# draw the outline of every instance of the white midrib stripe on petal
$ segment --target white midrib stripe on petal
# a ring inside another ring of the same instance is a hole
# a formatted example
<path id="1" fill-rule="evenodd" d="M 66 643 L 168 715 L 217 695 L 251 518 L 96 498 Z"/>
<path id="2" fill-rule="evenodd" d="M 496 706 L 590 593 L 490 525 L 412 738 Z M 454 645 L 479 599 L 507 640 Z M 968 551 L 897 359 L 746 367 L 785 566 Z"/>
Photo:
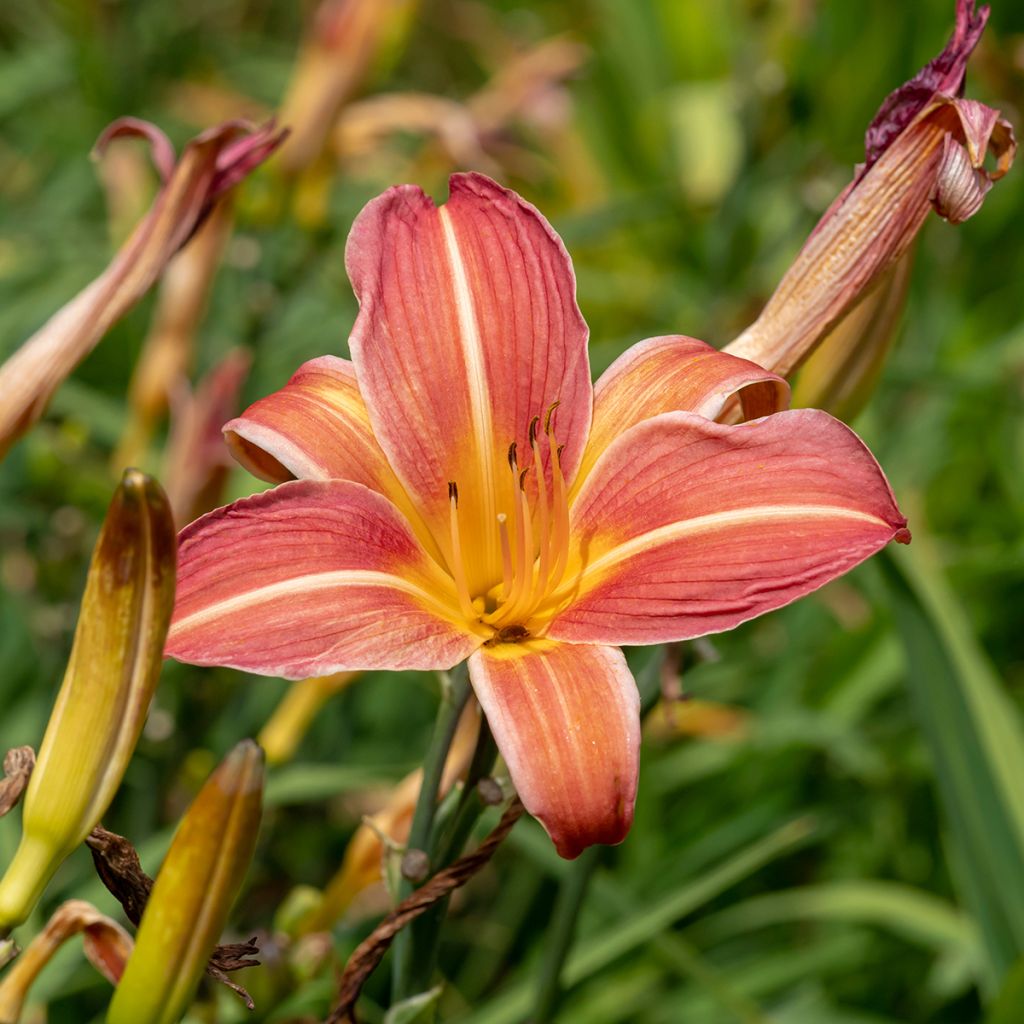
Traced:
<path id="1" fill-rule="evenodd" d="M 242 611 L 247 608 L 290 595 L 297 596 L 320 590 L 342 587 L 383 587 L 402 592 L 419 600 L 445 619 L 451 618 L 437 598 L 421 588 L 400 577 L 384 572 L 368 570 L 338 570 L 292 578 L 242 593 L 199 610 L 173 623 L 171 633 L 181 632 Z"/>
<path id="2" fill-rule="evenodd" d="M 467 371 L 467 380 L 475 434 L 471 441 L 478 460 L 479 479 L 484 491 L 482 505 L 485 521 L 493 527 L 498 510 L 493 460 L 494 444 L 491 397 L 489 391 L 482 340 L 473 298 L 454 227 L 448 210 L 442 206 L 438 210 L 453 281 L 454 295 L 459 324 L 459 338 Z M 497 564 L 497 529 L 493 528 L 484 530 L 488 550 L 486 556 L 488 564 Z"/>
<path id="3" fill-rule="evenodd" d="M 582 587 L 590 576 L 603 573 L 610 567 L 664 544 L 693 535 L 708 532 L 721 527 L 751 524 L 772 519 L 787 519 L 795 521 L 807 519 L 846 519 L 870 523 L 892 529 L 886 521 L 870 514 L 838 506 L 810 505 L 773 505 L 759 506 L 704 515 L 661 526 L 625 541 L 586 565 L 578 582 Z"/>

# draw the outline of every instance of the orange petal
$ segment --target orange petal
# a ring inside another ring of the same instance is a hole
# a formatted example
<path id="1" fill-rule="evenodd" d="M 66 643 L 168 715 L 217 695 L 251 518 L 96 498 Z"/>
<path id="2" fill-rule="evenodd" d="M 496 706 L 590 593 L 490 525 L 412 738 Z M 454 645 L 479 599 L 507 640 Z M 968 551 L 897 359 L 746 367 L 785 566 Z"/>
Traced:
<path id="1" fill-rule="evenodd" d="M 639 424 L 613 444 L 598 462 L 571 510 L 571 527 L 578 568 L 565 609 L 555 616 L 546 635 L 557 640 L 615 644 L 668 642 L 720 631 L 790 602 L 849 570 L 893 539 L 910 539 L 886 479 L 868 450 L 850 429 L 823 412 L 799 409 L 738 426 L 724 426 L 687 413 L 668 413 Z"/>
<path id="2" fill-rule="evenodd" d="M 593 423 L 576 484 L 577 490 L 597 459 L 614 439 L 634 424 L 664 412 L 675 411 L 693 412 L 710 419 L 718 418 L 730 397 L 739 394 L 747 418 L 753 418 L 779 411 L 788 405 L 789 389 L 785 381 L 754 363 L 725 354 L 694 338 L 675 335 L 647 339 L 631 347 L 604 372 L 595 385 Z"/>
<path id="3" fill-rule="evenodd" d="M 360 485 L 343 481 L 293 481 L 210 513 L 186 528 L 180 536 L 177 603 L 165 653 L 190 663 L 224 665 L 262 674 L 299 678 L 360 669 L 446 669 L 464 659 L 481 641 L 457 623 L 457 604 L 452 581 L 429 558 L 398 511 L 385 498 Z"/>
<path id="4" fill-rule="evenodd" d="M 637 782 L 640 735 L 638 690 L 621 651 L 611 647 L 554 644 L 543 640 L 481 648 L 469 661 L 472 685 L 524 806 L 545 826 L 561 856 L 571 859 L 594 843 L 619 843 L 626 837 L 632 822 Z"/>
<path id="5" fill-rule="evenodd" d="M 586 348 L 587 330 L 575 303 L 575 283 L 569 257 L 556 234 L 535 208 L 481 174 L 462 174 L 451 177 L 449 202 L 439 208 L 416 186 L 393 188 L 364 208 L 353 227 L 346 252 L 347 269 L 361 308 L 349 342 L 360 387 L 376 436 L 389 461 L 447 558 L 450 512 L 448 481 L 458 483 L 460 519 L 478 533 L 464 542 L 470 591 L 478 594 L 502 578 L 497 514 L 510 512 L 515 492 L 505 456 L 512 441 L 529 453 L 529 421 L 560 401 L 555 423 L 565 477 L 574 476 L 590 424 L 592 393 Z"/>

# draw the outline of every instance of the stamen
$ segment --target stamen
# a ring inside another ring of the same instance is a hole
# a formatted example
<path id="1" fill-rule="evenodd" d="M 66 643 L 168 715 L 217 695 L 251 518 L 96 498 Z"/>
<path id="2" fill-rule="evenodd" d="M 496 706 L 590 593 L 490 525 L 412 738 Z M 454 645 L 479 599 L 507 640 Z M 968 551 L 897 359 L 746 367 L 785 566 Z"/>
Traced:
<path id="1" fill-rule="evenodd" d="M 518 470 L 517 455 L 517 442 L 513 441 L 510 445 L 508 450 L 507 457 L 510 468 L 514 473 Z"/>
<path id="2" fill-rule="evenodd" d="M 450 506 L 450 535 L 452 554 L 452 563 L 451 568 L 462 613 L 469 619 L 474 619 L 478 616 L 471 599 L 461 548 L 461 540 L 458 522 L 458 491 L 456 483 L 452 481 L 448 483 Z"/>
<path id="3" fill-rule="evenodd" d="M 502 601 L 507 601 L 511 593 L 513 585 L 513 568 L 507 523 L 507 516 L 500 512 L 497 516 L 503 567 Z"/>
<path id="4" fill-rule="evenodd" d="M 552 501 L 553 511 L 552 548 L 555 553 L 555 562 L 550 581 L 550 586 L 557 586 L 561 581 L 567 565 L 569 549 L 569 522 L 565 483 L 560 464 L 561 455 L 564 448 L 556 443 L 551 422 L 551 417 L 557 403 L 549 411 L 548 416 L 547 433 L 552 473 L 553 492 Z"/>
<path id="5" fill-rule="evenodd" d="M 516 518 L 516 535 L 515 540 L 517 561 L 516 568 L 517 582 L 516 595 L 502 611 L 504 617 L 514 620 L 524 609 L 530 607 L 533 594 L 533 548 L 531 518 L 527 497 L 524 490 L 520 489 L 517 495 L 519 507 L 519 514 Z"/>
<path id="6" fill-rule="evenodd" d="M 538 492 L 539 563 L 536 589 L 538 594 L 543 594 L 546 589 L 551 560 L 550 513 L 548 502 L 547 485 L 541 457 L 540 446 L 535 433 L 540 417 L 534 417 L 530 424 L 530 440 L 533 453 Z"/>

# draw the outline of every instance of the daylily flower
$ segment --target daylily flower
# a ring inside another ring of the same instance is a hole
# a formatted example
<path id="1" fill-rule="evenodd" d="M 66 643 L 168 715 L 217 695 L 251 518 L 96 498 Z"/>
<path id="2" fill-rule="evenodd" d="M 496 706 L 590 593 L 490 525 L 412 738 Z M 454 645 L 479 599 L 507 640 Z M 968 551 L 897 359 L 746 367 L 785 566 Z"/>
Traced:
<path id="1" fill-rule="evenodd" d="M 633 818 L 640 730 L 637 690 L 619 645 L 674 641 L 721 631 L 797 599 L 908 534 L 884 475 L 850 429 L 818 410 L 783 412 L 736 427 L 712 422 L 737 393 L 750 413 L 768 413 L 786 399 L 786 384 L 762 368 L 685 337 L 652 338 L 632 348 L 592 386 L 587 355 L 587 328 L 577 307 L 572 266 L 559 238 L 535 208 L 480 174 L 452 177 L 449 202 L 439 208 L 413 185 L 393 188 L 370 203 L 356 220 L 346 248 L 347 269 L 361 306 L 350 340 L 352 362 L 328 356 L 306 363 L 283 390 L 259 401 L 225 428 L 235 457 L 279 487 L 212 512 L 181 533 L 179 594 L 166 653 L 181 660 L 294 678 L 344 670 L 448 668 L 468 658 L 472 683 L 522 801 L 547 828 L 562 856 L 573 857 L 591 843 L 621 841 Z"/>
<path id="2" fill-rule="evenodd" d="M 731 354 L 750 359 L 787 377 L 903 258 L 932 210 L 952 223 L 960 223 L 976 213 L 989 189 L 1012 165 L 1016 144 L 1011 125 L 995 110 L 978 102 L 961 98 L 968 58 L 981 37 L 989 12 L 988 5 L 975 9 L 975 0 L 957 0 L 956 28 L 944 51 L 886 99 L 866 132 L 866 162 L 858 167 L 853 179 L 822 217 L 756 321 L 724 349 Z M 996 163 L 991 171 L 984 164 L 990 151 Z"/>
<path id="3" fill-rule="evenodd" d="M 284 138 L 269 125 L 255 131 L 243 122 L 229 122 L 207 130 L 191 141 L 177 160 L 169 139 L 152 124 L 132 118 L 122 118 L 110 125 L 97 142 L 96 151 L 101 154 L 111 140 L 124 136 L 140 136 L 148 140 L 163 185 L 148 213 L 129 236 L 105 271 L 55 314 L 0 367 L 0 456 L 40 418 L 57 388 L 94 347 L 112 325 L 122 318 L 147 292 L 175 254 L 188 241 L 209 214 L 217 200 L 267 158 Z"/>

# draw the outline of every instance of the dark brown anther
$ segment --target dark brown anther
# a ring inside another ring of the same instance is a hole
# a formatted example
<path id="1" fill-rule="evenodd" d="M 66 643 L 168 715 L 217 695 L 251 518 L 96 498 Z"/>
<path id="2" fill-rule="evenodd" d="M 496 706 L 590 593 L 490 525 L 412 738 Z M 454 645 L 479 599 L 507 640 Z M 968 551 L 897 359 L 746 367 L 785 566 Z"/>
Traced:
<path id="1" fill-rule="evenodd" d="M 525 479 L 529 470 L 525 468 L 519 475 L 519 481 L 518 481 L 520 490 L 525 490 Z"/>
<path id="2" fill-rule="evenodd" d="M 458 504 L 458 490 L 456 482 L 452 481 L 448 481 L 448 491 L 449 501 L 454 500 L 457 508 Z"/>
<path id="3" fill-rule="evenodd" d="M 517 442 L 512 442 L 509 447 L 508 452 L 508 461 L 511 469 L 514 473 L 518 468 L 517 457 Z"/>
<path id="4" fill-rule="evenodd" d="M 545 432 L 548 432 L 551 428 L 553 416 L 555 411 L 560 404 L 560 401 L 556 401 L 548 408 L 545 418 Z"/>
<path id="5" fill-rule="evenodd" d="M 540 417 L 535 415 L 530 422 L 528 430 L 529 444 L 530 442 L 531 447 L 536 443 L 537 429 L 540 419 Z"/>
<path id="6" fill-rule="evenodd" d="M 556 452 L 556 459 L 560 462 L 562 454 L 565 448 L 565 444 L 557 445 Z"/>

